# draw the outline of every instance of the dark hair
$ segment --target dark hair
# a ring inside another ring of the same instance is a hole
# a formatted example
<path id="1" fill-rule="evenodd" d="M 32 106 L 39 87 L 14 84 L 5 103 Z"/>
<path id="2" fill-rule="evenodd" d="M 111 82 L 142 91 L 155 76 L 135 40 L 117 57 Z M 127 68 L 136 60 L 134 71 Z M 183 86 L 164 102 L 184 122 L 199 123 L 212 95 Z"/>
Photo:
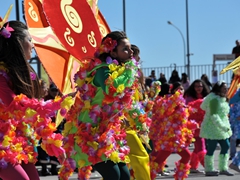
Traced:
<path id="1" fill-rule="evenodd" d="M 202 74 L 201 79 L 202 80 L 204 81 L 207 86 L 212 87 L 212 85 L 209 80 L 207 75 L 206 74 Z"/>
<path id="2" fill-rule="evenodd" d="M 182 86 L 181 82 L 177 82 L 179 81 L 175 82 L 172 84 L 171 93 L 172 94 L 174 94 L 174 91 L 181 86 Z"/>
<path id="3" fill-rule="evenodd" d="M 212 92 L 216 94 L 217 95 L 221 96 L 220 93 L 221 89 L 225 84 L 226 86 L 226 82 L 222 81 L 217 81 L 219 82 L 215 83 L 211 91 Z"/>
<path id="4" fill-rule="evenodd" d="M 188 88 L 184 93 L 184 97 L 189 96 L 187 97 L 191 97 L 197 99 L 197 95 L 195 89 L 195 84 L 198 83 L 202 83 L 203 87 L 202 93 L 201 93 L 203 97 L 207 96 L 208 95 L 210 91 L 209 89 L 203 80 L 197 79 L 195 81 L 194 80 L 192 84 L 191 82 L 191 84 Z"/>
<path id="5" fill-rule="evenodd" d="M 112 50 L 115 51 L 116 51 L 116 49 L 122 39 L 127 39 L 127 37 L 125 33 L 126 32 L 121 31 L 113 31 L 109 33 L 103 38 L 101 43 L 103 43 L 105 39 L 109 37 L 110 38 L 113 40 L 116 40 L 117 42 L 117 46 Z M 100 54 L 98 58 L 103 62 L 106 62 L 106 58 L 109 56 L 111 56 L 109 51 L 108 53 L 104 53 Z"/>
<path id="6" fill-rule="evenodd" d="M 182 80 L 181 78 L 182 83 L 186 83 L 188 79 L 188 75 L 186 73 L 182 73 Z"/>
<path id="7" fill-rule="evenodd" d="M 165 95 L 171 93 L 169 92 L 170 90 L 170 85 L 167 83 L 163 83 L 161 86 L 161 91 L 159 92 L 159 96 L 163 97 Z"/>
<path id="8" fill-rule="evenodd" d="M 38 98 L 42 95 L 41 94 L 40 86 L 38 77 L 34 80 L 31 79 L 30 72 L 36 73 L 35 72 L 34 70 L 27 61 L 26 57 L 25 56 L 23 48 L 21 43 L 24 39 L 26 37 L 25 30 L 27 30 L 27 26 L 23 23 L 19 21 L 10 21 L 4 24 L 5 28 L 9 23 L 9 27 L 13 28 L 15 30 L 11 32 L 11 34 L 10 38 L 6 38 L 0 35 L 0 61 L 4 62 L 5 65 L 8 70 L 8 75 L 11 81 L 12 85 L 11 87 L 13 91 L 16 95 L 23 94 L 24 94 L 30 98 L 34 97 Z"/>
<path id="9" fill-rule="evenodd" d="M 140 49 L 138 48 L 139 47 L 133 44 L 131 44 L 131 48 L 133 51 L 133 56 L 135 56 L 139 54 L 140 53 Z"/>

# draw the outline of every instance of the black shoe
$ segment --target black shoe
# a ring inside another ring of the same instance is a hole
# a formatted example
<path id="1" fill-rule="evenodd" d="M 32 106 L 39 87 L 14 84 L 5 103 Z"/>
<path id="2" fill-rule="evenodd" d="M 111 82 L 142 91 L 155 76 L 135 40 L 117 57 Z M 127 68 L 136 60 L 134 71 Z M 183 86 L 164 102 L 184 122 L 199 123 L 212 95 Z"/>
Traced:
<path id="1" fill-rule="evenodd" d="M 205 176 L 218 176 L 219 174 L 219 172 L 214 170 L 215 171 L 209 171 L 205 172 Z"/>
<path id="2" fill-rule="evenodd" d="M 52 175 L 51 172 L 50 172 L 47 170 L 42 170 L 41 173 L 42 176 L 47 176 Z"/>
<path id="3" fill-rule="evenodd" d="M 234 174 L 229 172 L 228 170 L 223 170 L 225 171 L 220 171 L 219 175 L 220 174 L 221 175 L 234 176 Z"/>

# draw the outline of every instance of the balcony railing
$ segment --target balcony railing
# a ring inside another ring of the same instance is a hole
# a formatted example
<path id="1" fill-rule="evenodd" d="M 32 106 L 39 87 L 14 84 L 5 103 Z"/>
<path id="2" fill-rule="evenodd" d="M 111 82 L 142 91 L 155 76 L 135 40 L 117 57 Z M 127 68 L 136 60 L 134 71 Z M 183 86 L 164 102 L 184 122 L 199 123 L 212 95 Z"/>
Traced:
<path id="1" fill-rule="evenodd" d="M 150 75 L 152 70 L 155 70 L 155 74 L 158 79 L 160 77 L 160 73 L 164 73 L 167 80 L 168 81 L 170 77 L 173 70 L 176 69 L 178 72 L 181 79 L 181 74 L 185 72 L 186 74 L 186 70 L 184 66 L 179 66 L 171 65 L 173 66 L 165 67 L 156 67 L 142 68 L 145 78 L 146 77 Z M 210 65 L 191 65 L 190 68 L 190 81 L 192 82 L 196 79 L 200 79 L 202 75 L 202 74 L 206 74 L 208 77 L 210 82 L 213 83 L 213 65 L 209 64 Z M 228 85 L 229 86 L 231 82 L 232 72 L 233 71 L 229 71 L 224 74 L 219 75 L 221 71 L 225 66 L 226 68 L 227 64 L 216 64 L 214 70 L 217 71 L 217 79 L 220 80 L 224 80 Z"/>

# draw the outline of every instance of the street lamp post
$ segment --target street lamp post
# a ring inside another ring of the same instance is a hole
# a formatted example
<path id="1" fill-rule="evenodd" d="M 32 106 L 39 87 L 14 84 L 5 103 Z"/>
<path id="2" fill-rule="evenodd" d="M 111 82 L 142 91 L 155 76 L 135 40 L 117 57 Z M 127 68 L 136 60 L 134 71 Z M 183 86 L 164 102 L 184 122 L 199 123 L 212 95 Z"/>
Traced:
<path id="1" fill-rule="evenodd" d="M 171 25 L 177 29 L 181 36 L 183 41 L 184 57 L 184 70 L 186 70 L 186 49 L 185 40 L 183 35 L 179 28 L 172 23 L 171 21 L 167 21 L 168 24 Z"/>
<path id="2" fill-rule="evenodd" d="M 123 29 L 125 33 L 126 31 L 126 8 L 125 10 L 126 7 L 125 0 L 123 0 Z"/>
<path id="3" fill-rule="evenodd" d="M 186 31 L 187 45 L 187 73 L 190 79 L 190 55 L 191 55 L 189 51 L 189 33 L 188 18 L 188 0 L 186 0 Z"/>
<path id="4" fill-rule="evenodd" d="M 20 20 L 19 13 L 19 0 L 15 0 L 16 8 L 16 20 L 20 21 L 18 20 Z"/>

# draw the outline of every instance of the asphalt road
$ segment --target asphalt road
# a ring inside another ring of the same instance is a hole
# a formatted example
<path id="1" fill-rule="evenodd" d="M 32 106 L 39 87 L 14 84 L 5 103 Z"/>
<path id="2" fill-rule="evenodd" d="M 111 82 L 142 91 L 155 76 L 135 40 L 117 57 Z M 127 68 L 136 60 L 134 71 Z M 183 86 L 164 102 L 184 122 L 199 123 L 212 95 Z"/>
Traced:
<path id="1" fill-rule="evenodd" d="M 230 172 L 234 173 L 236 175 L 232 176 L 228 176 L 222 175 L 214 177 L 206 177 L 203 173 L 193 174 L 189 174 L 188 180 L 201 180 L 205 179 L 214 180 L 240 180 L 240 173 L 234 171 L 230 169 Z M 167 162 L 168 166 L 169 164 L 169 168 L 167 168 L 171 173 L 170 172 L 170 176 L 160 176 L 156 178 L 158 179 L 174 179 L 173 177 L 175 165 L 175 161 L 178 161 L 180 158 L 181 157 L 177 154 L 172 154 L 168 157 Z M 48 176 L 44 177 L 40 176 L 40 179 L 43 180 L 58 180 L 58 177 L 56 176 Z M 100 175 L 96 172 L 94 173 L 92 173 L 91 180 L 100 180 L 102 179 Z M 215 152 L 215 166 L 217 170 L 218 164 L 218 155 L 220 151 L 218 148 Z M 72 177 L 69 178 L 69 180 L 77 180 L 77 175 L 75 172 Z M 203 171 L 204 169 L 201 165 L 198 169 Z M 240 147 L 238 147 L 238 151 L 240 151 Z M 229 161 L 229 165 L 231 162 L 232 161 Z M 39 168 L 41 167 L 36 167 Z M 190 149 L 191 151 L 191 148 Z"/>

